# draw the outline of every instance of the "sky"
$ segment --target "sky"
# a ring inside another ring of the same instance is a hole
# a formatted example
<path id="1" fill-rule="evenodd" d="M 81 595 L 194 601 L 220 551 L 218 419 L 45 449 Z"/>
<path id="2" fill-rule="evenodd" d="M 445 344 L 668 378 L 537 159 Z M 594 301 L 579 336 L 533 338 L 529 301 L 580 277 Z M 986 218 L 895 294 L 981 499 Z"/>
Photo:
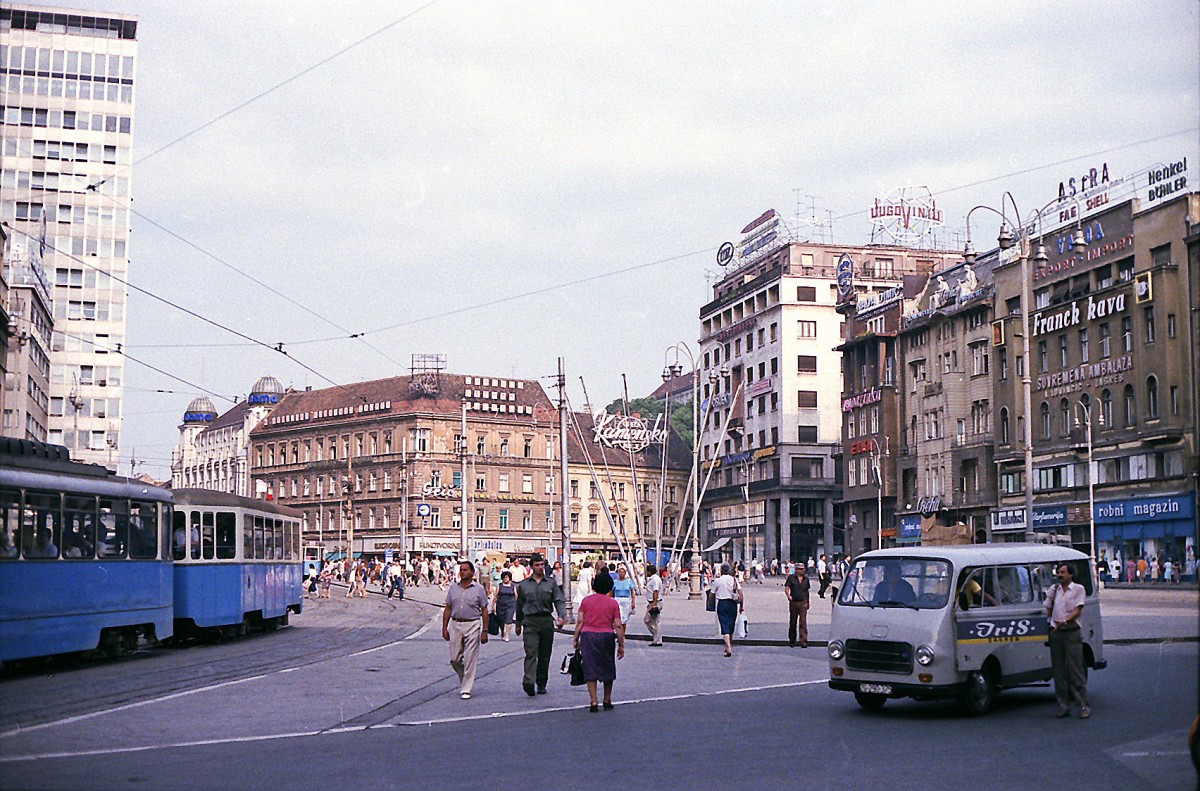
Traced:
<path id="1" fill-rule="evenodd" d="M 596 408 L 622 395 L 622 373 L 633 398 L 656 388 L 670 346 L 684 340 L 695 350 L 700 306 L 710 300 L 716 249 L 769 207 L 777 210 L 800 239 L 814 238 L 813 209 L 829 242 L 859 244 L 871 241 L 870 203 L 903 186 L 927 186 L 946 216 L 946 244 L 961 248 L 966 211 L 980 203 L 998 208 L 1007 189 L 1025 213 L 1056 197 L 1059 182 L 1106 163 L 1115 177 L 1183 158 L 1200 162 L 1200 27 L 1197 2 L 813 3 L 467 2 L 460 0 L 361 2 L 84 2 L 71 6 L 139 15 L 129 282 L 260 342 L 260 346 L 135 291 L 130 296 L 126 345 L 129 355 L 182 381 L 128 360 L 121 471 L 135 455 L 139 471 L 166 479 L 182 413 L 193 396 L 209 392 L 221 412 L 267 373 L 298 389 L 406 374 L 413 354 L 444 353 L 449 373 L 541 379 L 549 391 L 560 355 L 564 359 L 573 407 L 583 407 L 582 377 Z M 972 222 L 975 244 L 995 238 L 996 221 L 977 211 Z"/>

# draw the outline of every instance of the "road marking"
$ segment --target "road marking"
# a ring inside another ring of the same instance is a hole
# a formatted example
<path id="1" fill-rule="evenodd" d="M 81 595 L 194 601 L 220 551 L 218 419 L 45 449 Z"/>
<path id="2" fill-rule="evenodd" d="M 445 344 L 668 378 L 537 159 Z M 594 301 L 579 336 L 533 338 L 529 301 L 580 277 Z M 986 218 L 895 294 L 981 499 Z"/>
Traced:
<path id="1" fill-rule="evenodd" d="M 1144 751 L 1120 753 L 1121 758 L 1132 758 L 1176 756 L 1190 755 L 1189 751 L 1185 750 L 1152 750 L 1150 751 Z"/>
<path id="2" fill-rule="evenodd" d="M 365 655 L 380 650 L 400 645 L 402 642 L 414 639 L 419 637 L 425 633 L 433 626 L 440 616 L 439 614 L 432 617 L 429 622 L 415 632 L 399 640 L 375 647 L 350 654 L 351 657 Z"/>
<path id="3" fill-rule="evenodd" d="M 148 705 L 180 698 L 203 692 L 210 691 L 263 678 L 268 674 L 261 674 L 253 676 L 175 693 L 160 697 L 131 703 L 61 719 L 29 726 L 18 727 L 4 732 L 0 732 L 0 738 L 69 724 L 108 714 L 115 713 Z"/>
<path id="4" fill-rule="evenodd" d="M 810 681 L 775 684 L 731 689 L 648 697 L 614 702 L 616 706 L 631 705 L 643 703 L 662 702 L 731 694 L 801 687 L 816 684 L 827 684 L 828 678 Z M 551 712 L 575 710 L 580 708 L 579 703 L 574 705 L 543 708 L 532 710 L 496 712 L 485 714 L 471 715 L 379 725 L 373 727 L 392 727 L 423 726 L 533 715 Z"/>
<path id="5" fill-rule="evenodd" d="M 129 747 L 17 755 L 0 755 L 0 764 L 8 763 L 132 753 L 154 750 L 237 744 L 342 734 L 386 728 L 408 727 L 494 719 L 504 717 L 535 715 L 559 711 L 578 710 L 581 706 L 577 705 L 554 707 L 518 712 L 501 712 L 479 715 L 382 725 L 338 727 L 319 731 L 292 732 L 135 746 Z M 630 705 L 640 703 L 657 702 L 796 687 L 827 683 L 827 678 L 811 681 L 797 682 L 675 695 L 649 697 L 618 702 L 614 705 Z M 25 728 L 21 733 L 52 725 L 89 718 L 105 712 L 97 712 L 67 720 Z M 119 708 L 130 708 L 154 701 L 145 701 Z M 174 697 L 201 691 L 195 690 L 178 694 Z M 241 682 L 227 682 L 220 687 Z"/>

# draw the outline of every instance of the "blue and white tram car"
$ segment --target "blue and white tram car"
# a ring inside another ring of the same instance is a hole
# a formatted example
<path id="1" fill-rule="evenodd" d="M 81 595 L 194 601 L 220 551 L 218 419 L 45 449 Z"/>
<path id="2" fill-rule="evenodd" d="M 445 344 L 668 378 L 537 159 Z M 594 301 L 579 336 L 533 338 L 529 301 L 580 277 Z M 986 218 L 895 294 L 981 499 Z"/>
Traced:
<path id="1" fill-rule="evenodd" d="M 175 506 L 171 547 L 174 560 L 174 595 L 176 632 L 181 634 L 198 629 L 222 628 L 242 634 L 251 625 L 271 629 L 288 623 L 289 614 L 302 611 L 301 512 L 274 503 L 225 493 L 198 489 L 174 489 Z"/>
<path id="2" fill-rule="evenodd" d="M 169 550 L 172 493 L 164 489 L 118 476 L 101 466 L 72 462 L 65 447 L 0 437 L 0 661 L 102 649 L 112 655 L 135 648 L 140 637 L 163 640 L 173 635 L 172 562 Z"/>

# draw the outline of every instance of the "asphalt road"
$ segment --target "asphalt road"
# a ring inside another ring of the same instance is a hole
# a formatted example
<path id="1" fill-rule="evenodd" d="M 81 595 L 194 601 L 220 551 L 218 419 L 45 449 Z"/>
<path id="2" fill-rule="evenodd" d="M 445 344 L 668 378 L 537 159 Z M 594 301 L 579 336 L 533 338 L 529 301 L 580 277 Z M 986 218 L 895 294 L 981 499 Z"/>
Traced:
<path id="1" fill-rule="evenodd" d="M 1197 709 L 1198 644 L 1120 645 L 1108 649 L 1109 669 L 1091 674 L 1092 719 L 1056 720 L 1049 687 L 1005 691 L 989 717 L 967 718 L 952 704 L 892 701 L 878 714 L 860 711 L 849 694 L 829 691 L 823 651 L 744 645 L 728 660 L 713 646 L 679 644 L 656 649 L 635 642 L 619 667 L 615 711 L 588 714 L 585 693 L 554 674 L 549 695 L 530 698 L 520 692 L 520 643 L 489 642 L 473 700 L 459 701 L 437 627 L 428 628 L 430 609 L 414 603 L 335 601 L 307 611 L 289 629 L 250 640 L 199 647 L 207 656 L 189 658 L 193 649 L 49 674 L 27 673 L 0 679 L 0 699 L 25 708 L 0 725 L 0 788 L 205 788 L 451 787 L 537 783 L 560 787 L 765 787 L 844 788 L 867 782 L 892 789 L 1068 787 L 1190 789 L 1197 783 L 1182 740 Z M 161 675 L 141 693 L 130 679 L 120 701 L 108 687 L 120 676 L 135 679 L 142 671 Z M 209 664 L 223 673 L 206 682 L 196 671 Z"/>

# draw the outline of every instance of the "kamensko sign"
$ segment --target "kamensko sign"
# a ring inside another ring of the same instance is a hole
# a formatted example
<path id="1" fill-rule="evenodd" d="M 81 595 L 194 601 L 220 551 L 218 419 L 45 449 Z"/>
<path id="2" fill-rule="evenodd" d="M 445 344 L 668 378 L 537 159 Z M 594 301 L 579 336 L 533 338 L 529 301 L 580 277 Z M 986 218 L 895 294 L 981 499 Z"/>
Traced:
<path id="1" fill-rule="evenodd" d="M 599 412 L 594 417 L 594 441 L 599 445 L 620 449 L 633 453 L 640 452 L 650 445 L 663 443 L 666 437 L 666 429 L 662 425 L 662 414 L 657 417 L 653 426 L 639 416 L 628 416 Z"/>

